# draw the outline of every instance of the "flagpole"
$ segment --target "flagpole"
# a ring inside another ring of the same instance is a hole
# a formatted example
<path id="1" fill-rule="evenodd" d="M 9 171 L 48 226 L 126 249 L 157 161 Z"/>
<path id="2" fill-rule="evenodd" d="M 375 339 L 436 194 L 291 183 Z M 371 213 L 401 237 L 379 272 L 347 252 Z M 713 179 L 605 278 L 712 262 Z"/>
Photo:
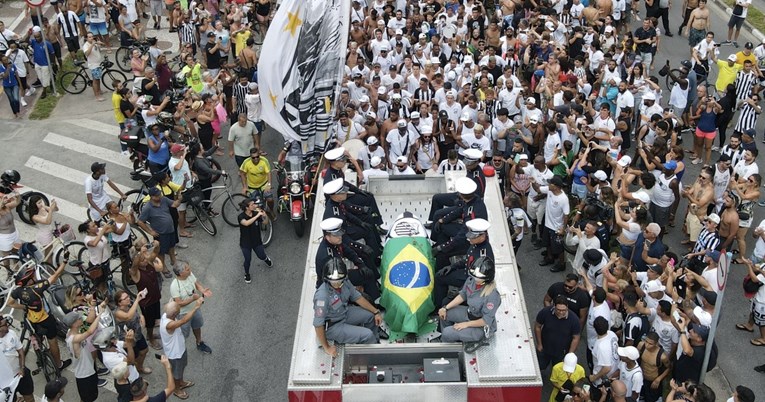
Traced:
<path id="1" fill-rule="evenodd" d="M 348 46 L 348 38 L 349 26 L 341 27 L 341 56 L 338 62 L 338 75 L 334 93 L 334 97 L 326 111 L 334 122 L 334 117 L 341 92 L 341 88 L 343 83 L 344 73 L 344 68 Z M 337 125 L 333 124 L 329 128 L 327 137 L 324 146 L 326 152 L 327 145 L 335 135 L 334 131 Z M 344 20 L 349 23 L 350 18 Z M 345 0 L 335 0 L 338 1 L 347 1 Z"/>

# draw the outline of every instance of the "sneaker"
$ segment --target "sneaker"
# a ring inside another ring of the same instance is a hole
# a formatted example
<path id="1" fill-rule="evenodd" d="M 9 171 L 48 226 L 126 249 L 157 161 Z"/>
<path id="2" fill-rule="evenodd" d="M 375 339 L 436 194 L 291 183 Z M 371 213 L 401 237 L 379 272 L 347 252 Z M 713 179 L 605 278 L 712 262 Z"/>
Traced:
<path id="1" fill-rule="evenodd" d="M 696 158 L 691 161 L 692 164 L 695 165 L 702 163 L 702 159 L 700 158 Z"/>
<path id="2" fill-rule="evenodd" d="M 758 202 L 758 205 L 761 207 L 765 207 L 765 201 L 762 201 Z"/>
<path id="3" fill-rule="evenodd" d="M 32 95 L 36 92 L 36 89 L 33 87 L 31 87 L 27 89 L 25 93 L 25 96 L 28 97 Z"/>
<path id="4" fill-rule="evenodd" d="M 97 375 L 100 376 L 104 376 L 110 373 L 110 370 L 104 367 L 101 367 L 96 370 Z"/>
<path id="5" fill-rule="evenodd" d="M 176 247 L 180 249 L 187 249 L 189 247 L 188 244 L 179 242 L 179 243 L 176 244 Z"/>
<path id="6" fill-rule="evenodd" d="M 40 80 L 39 79 L 35 81 L 32 85 L 32 87 L 37 88 L 41 88 L 42 86 L 42 84 Z"/>
<path id="7" fill-rule="evenodd" d="M 20 103 L 22 107 L 26 107 L 28 105 L 26 101 L 22 98 L 20 99 Z"/>
<path id="8" fill-rule="evenodd" d="M 248 284 L 251 283 L 251 278 L 250 274 L 246 273 L 244 277 L 245 284 L 246 283 Z"/>
<path id="9" fill-rule="evenodd" d="M 130 155 L 130 152 L 127 150 L 123 150 L 125 151 L 121 151 L 121 155 L 127 157 L 131 156 Z"/>
<path id="10" fill-rule="evenodd" d="M 99 377 L 97 386 L 100 387 L 105 387 L 108 383 L 109 382 L 105 379 L 100 378 Z"/>
<path id="11" fill-rule="evenodd" d="M 72 360 L 71 359 L 67 359 L 60 362 L 62 363 L 59 369 L 59 370 L 63 370 L 65 369 L 72 364 Z"/>
<path id="12" fill-rule="evenodd" d="M 717 146 L 712 146 L 711 151 L 716 152 L 718 152 L 720 148 Z"/>
<path id="13" fill-rule="evenodd" d="M 734 47 L 737 48 L 739 48 L 739 44 L 735 41 L 733 42 L 732 42 Z"/>
<path id="14" fill-rule="evenodd" d="M 268 256 L 267 259 L 264 261 L 267 266 L 269 267 L 273 267 L 273 263 L 271 259 Z"/>
<path id="15" fill-rule="evenodd" d="M 203 342 L 197 344 L 197 349 L 202 352 L 207 354 L 211 354 L 212 352 L 211 348 L 208 346 Z"/>
<path id="16" fill-rule="evenodd" d="M 721 45 L 728 45 L 732 43 L 730 40 L 726 40 L 722 42 Z"/>

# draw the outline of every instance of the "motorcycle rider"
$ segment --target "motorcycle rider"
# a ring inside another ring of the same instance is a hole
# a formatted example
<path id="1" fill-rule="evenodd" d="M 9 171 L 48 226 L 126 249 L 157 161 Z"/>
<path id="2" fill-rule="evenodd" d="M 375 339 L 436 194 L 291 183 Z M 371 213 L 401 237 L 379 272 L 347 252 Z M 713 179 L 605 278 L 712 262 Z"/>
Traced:
<path id="1" fill-rule="evenodd" d="M 488 231 L 490 224 L 486 219 L 478 218 L 469 221 L 465 224 L 468 230 L 465 236 L 469 244 L 466 254 L 449 258 L 438 257 L 436 262 L 437 274 L 435 279 L 434 298 L 437 307 L 444 305 L 448 302 L 447 297 L 449 286 L 462 287 L 468 276 L 468 272 L 480 257 L 487 257 L 493 260 L 494 258 L 493 250 L 488 238 Z M 439 265 L 439 262 L 446 265 Z"/>
<path id="2" fill-rule="evenodd" d="M 381 254 L 382 248 L 379 236 L 374 227 L 373 223 L 374 219 L 370 212 L 368 207 L 361 207 L 347 202 L 348 194 L 348 188 L 345 184 L 344 180 L 338 178 L 324 184 L 323 190 L 326 197 L 326 204 L 323 219 L 331 217 L 339 218 L 343 220 L 343 227 L 349 237 L 354 240 L 359 240 L 364 239 L 366 245 L 370 246 L 374 251 L 373 257 L 376 258 Z"/>
<path id="3" fill-rule="evenodd" d="M 315 265 L 317 273 L 317 280 L 316 287 L 321 286 L 323 274 L 321 270 L 329 260 L 335 257 L 340 257 L 354 265 L 348 273 L 348 278 L 354 286 L 364 286 L 364 291 L 370 300 L 376 300 L 380 293 L 377 282 L 379 271 L 373 268 L 368 254 L 361 250 L 369 248 L 365 246 L 351 241 L 350 237 L 346 236 L 343 227 L 343 220 L 335 217 L 330 217 L 322 221 L 320 225 L 324 235 L 317 249 L 317 253 L 315 257 Z M 367 258 L 362 258 L 365 253 Z"/>
<path id="4" fill-rule="evenodd" d="M 479 163 L 484 154 L 478 149 L 468 149 L 464 151 L 464 163 L 467 171 L 466 176 L 475 182 L 476 186 L 476 194 L 480 199 L 484 195 L 486 184 L 486 179 Z M 431 209 L 428 220 L 430 221 L 425 224 L 426 228 L 431 229 L 434 222 L 449 211 L 441 211 L 446 207 L 451 207 L 456 205 L 459 197 L 456 193 L 442 193 L 436 194 L 432 197 Z"/>

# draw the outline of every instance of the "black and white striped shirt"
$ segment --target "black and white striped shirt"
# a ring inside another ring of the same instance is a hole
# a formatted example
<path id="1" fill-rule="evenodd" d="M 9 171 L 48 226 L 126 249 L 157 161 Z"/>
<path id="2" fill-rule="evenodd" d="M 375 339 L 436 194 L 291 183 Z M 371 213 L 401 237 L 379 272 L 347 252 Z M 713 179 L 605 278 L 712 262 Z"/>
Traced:
<path id="1" fill-rule="evenodd" d="M 232 89 L 233 95 L 237 101 L 235 106 L 238 113 L 247 113 L 247 107 L 245 101 L 245 97 L 248 92 L 248 83 L 243 85 L 240 83 L 236 83 L 238 84 L 233 85 Z"/>
<path id="2" fill-rule="evenodd" d="M 736 95 L 736 99 L 741 101 L 746 99 L 751 93 L 753 87 L 756 81 L 757 77 L 753 70 L 748 73 L 742 70 L 737 73 L 735 81 Z"/>
<path id="3" fill-rule="evenodd" d="M 196 33 L 197 29 L 193 22 L 189 22 L 182 25 L 178 31 L 179 36 L 181 43 L 197 44 Z"/>
<path id="4" fill-rule="evenodd" d="M 418 102 L 424 103 L 428 103 L 430 104 L 436 92 L 431 88 L 427 88 L 423 90 L 422 88 L 416 88 L 413 94 L 414 99 Z"/>
<path id="5" fill-rule="evenodd" d="M 704 228 L 700 232 L 696 243 L 693 250 L 693 253 L 697 253 L 706 250 L 713 251 L 711 250 L 716 250 L 720 243 L 720 237 L 717 231 L 711 232 Z M 702 261 L 705 255 L 701 254 L 702 255 L 695 257 Z"/>
<path id="6" fill-rule="evenodd" d="M 489 101 L 482 101 L 478 109 L 482 111 L 489 117 L 489 122 L 493 122 L 497 115 L 498 110 L 502 107 L 500 102 L 496 100 L 492 100 L 490 104 Z"/>
<path id="7" fill-rule="evenodd" d="M 57 15 L 56 20 L 60 28 L 63 32 L 65 38 L 78 38 L 78 27 L 79 19 L 76 13 L 68 9 L 66 16 L 62 11 Z"/>

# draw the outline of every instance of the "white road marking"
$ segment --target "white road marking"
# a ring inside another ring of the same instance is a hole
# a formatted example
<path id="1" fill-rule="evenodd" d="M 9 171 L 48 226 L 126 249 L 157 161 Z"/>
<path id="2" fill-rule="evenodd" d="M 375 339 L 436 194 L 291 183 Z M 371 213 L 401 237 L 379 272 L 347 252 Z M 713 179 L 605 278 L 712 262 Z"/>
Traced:
<path id="1" fill-rule="evenodd" d="M 60 147 L 100 159 L 105 161 L 132 169 L 133 165 L 129 159 L 117 152 L 98 146 L 50 132 L 43 141 Z"/>
<path id="2" fill-rule="evenodd" d="M 69 167 L 34 156 L 30 156 L 25 164 L 26 167 L 30 168 L 72 183 L 78 184 L 84 187 L 84 180 L 90 174 Z M 108 194 L 115 198 L 119 196 L 110 186 L 106 185 L 105 188 Z M 124 193 L 132 189 L 129 187 L 116 183 L 114 184 Z M 85 197 L 84 190 L 83 192 L 83 197 Z"/>
<path id="3" fill-rule="evenodd" d="M 119 127 L 113 124 L 109 124 L 94 120 L 85 118 L 76 119 L 66 120 L 64 122 L 80 127 L 117 137 L 119 134 Z"/>

